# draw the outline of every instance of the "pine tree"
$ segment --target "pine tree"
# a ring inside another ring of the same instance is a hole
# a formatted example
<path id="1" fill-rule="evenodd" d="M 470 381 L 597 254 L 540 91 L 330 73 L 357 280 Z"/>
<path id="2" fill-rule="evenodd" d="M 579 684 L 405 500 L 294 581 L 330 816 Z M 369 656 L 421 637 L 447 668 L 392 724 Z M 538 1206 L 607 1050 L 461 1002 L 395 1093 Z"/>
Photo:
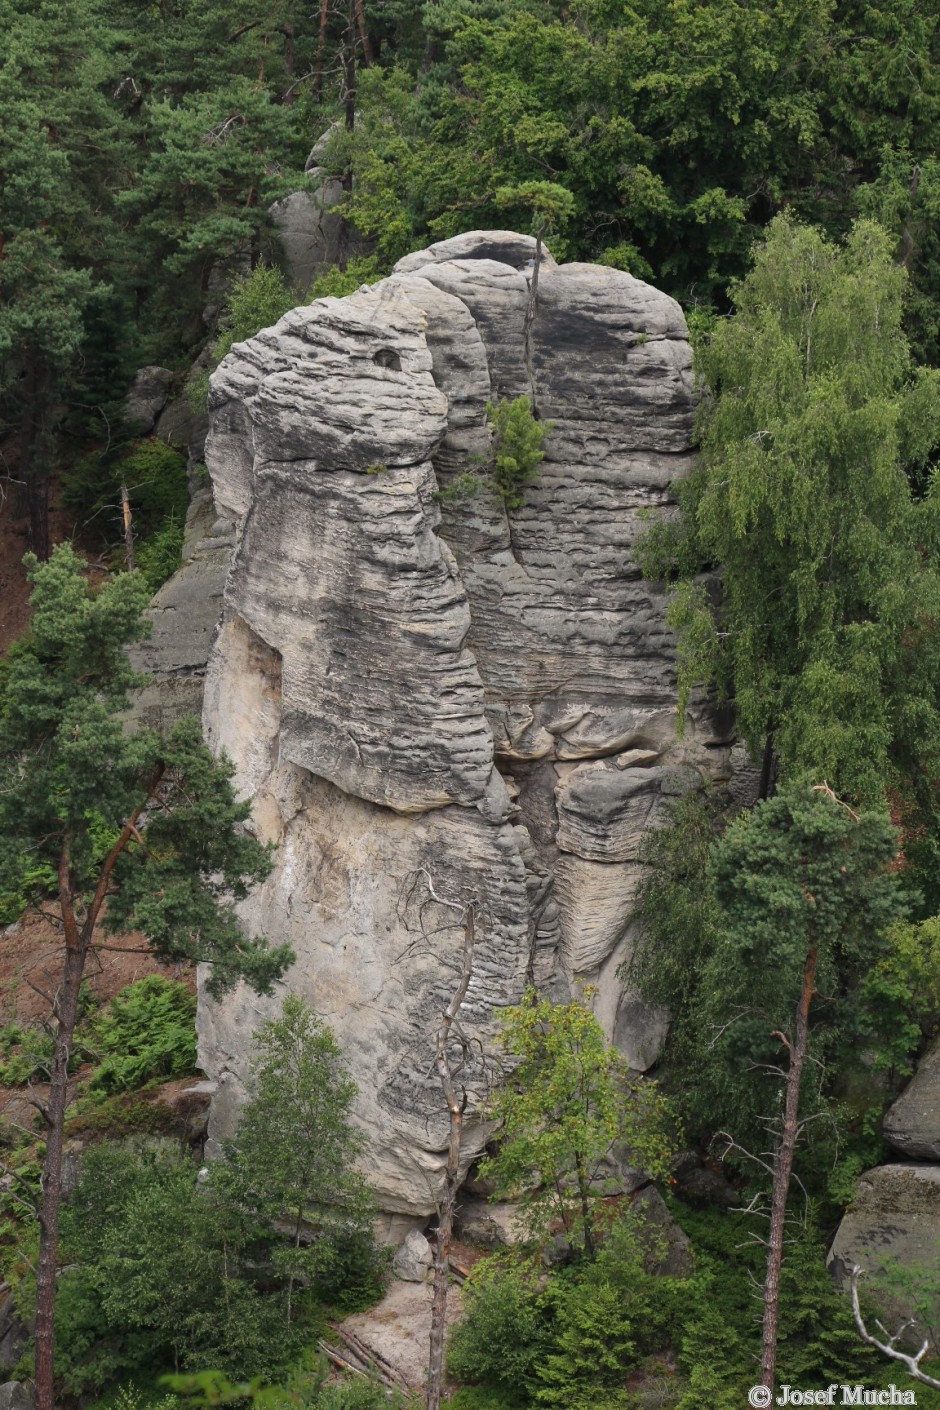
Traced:
<path id="1" fill-rule="evenodd" d="M 38 1410 L 54 1410 L 54 1314 L 62 1154 L 68 1068 L 87 958 L 105 945 L 108 932 L 133 928 L 143 933 L 153 954 L 162 959 L 200 960 L 209 966 L 208 989 L 218 995 L 242 978 L 264 992 L 292 959 L 289 949 L 243 935 L 233 905 L 270 870 L 268 851 L 242 829 L 250 804 L 235 799 L 231 764 L 211 757 L 195 720 L 184 721 L 165 739 L 148 730 L 127 731 L 124 717 L 130 688 L 139 682 L 128 663 L 124 648 L 146 634 L 147 584 L 134 575 L 119 575 L 95 590 L 70 545 L 59 545 L 46 565 L 28 557 L 33 622 L 29 634 L 12 649 L 0 672 L 0 890 L 42 903 L 53 877 L 61 940 L 58 978 L 52 984 L 56 1040 L 45 1107 L 46 1149 L 43 1161 L 36 1322 L 36 1389 Z"/>

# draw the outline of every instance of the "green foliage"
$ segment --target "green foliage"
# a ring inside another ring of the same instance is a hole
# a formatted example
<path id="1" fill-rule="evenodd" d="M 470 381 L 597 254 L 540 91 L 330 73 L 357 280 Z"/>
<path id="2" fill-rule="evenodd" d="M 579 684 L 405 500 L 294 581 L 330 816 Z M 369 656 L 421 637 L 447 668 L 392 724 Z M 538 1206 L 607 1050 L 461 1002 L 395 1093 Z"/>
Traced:
<path id="1" fill-rule="evenodd" d="M 873 812 L 856 817 L 826 793 L 796 782 L 723 829 L 713 801 L 690 796 L 675 804 L 668 824 L 650 835 L 642 854 L 650 868 L 637 896 L 648 940 L 630 972 L 648 1000 L 667 1005 L 676 1016 L 666 1049 L 663 1079 L 692 1131 L 703 1139 L 723 1128 L 750 1149 L 763 1148 L 765 1122 L 776 1110 L 775 1078 L 767 1073 L 779 1062 L 778 1032 L 789 1032 L 801 986 L 805 957 L 812 938 L 820 945 L 817 996 L 810 1011 L 811 1053 L 802 1096 L 804 1113 L 827 1110 L 831 1120 L 810 1125 L 808 1158 L 819 1173 L 837 1158 L 831 1147 L 833 1132 L 856 1121 L 852 1111 L 837 1099 L 844 1073 L 857 1073 L 859 1045 L 875 1052 L 885 1067 L 910 1050 L 911 1033 L 901 1025 L 906 995 L 898 990 L 899 962 L 910 980 L 916 970 L 911 961 L 898 961 L 898 945 L 907 928 L 895 924 L 904 907 L 894 864 L 898 840 L 887 819 Z M 895 1008 L 884 1012 L 881 995 L 894 985 Z M 870 1106 L 878 1082 L 872 1081 L 865 1099 Z"/>
<path id="2" fill-rule="evenodd" d="M 372 1201 L 364 1178 L 351 1167 L 362 1141 L 350 1120 L 350 1108 L 357 1092 L 334 1036 L 302 998 L 287 995 L 279 1018 L 267 1020 L 258 1031 L 246 1105 L 234 1140 L 229 1144 L 221 1177 L 227 1198 L 237 1204 L 246 1220 L 259 1232 L 282 1220 L 291 1230 L 288 1238 L 271 1252 L 271 1270 L 286 1288 L 286 1317 L 290 1323 L 295 1286 L 312 1281 L 318 1292 L 347 1310 L 374 1300 L 381 1292 L 381 1264 L 371 1236 Z"/>
<path id="3" fill-rule="evenodd" d="M 121 484 L 127 486 L 135 538 L 137 565 L 152 594 L 177 570 L 181 560 L 184 528 L 189 501 L 185 456 L 155 437 L 106 450 L 93 450 L 79 459 L 63 477 L 62 502 L 76 517 L 84 533 L 100 544 L 110 548 L 115 566 L 123 564 L 125 552 L 121 503 Z"/>
<path id="4" fill-rule="evenodd" d="M 229 353 L 234 345 L 248 340 L 264 329 L 272 326 L 299 301 L 277 267 L 260 264 L 250 273 L 233 279 L 225 295 L 225 309 L 216 338 L 211 347 L 212 366 L 191 379 L 189 386 L 190 401 L 198 409 L 205 407 L 211 373 Z"/>
<path id="5" fill-rule="evenodd" d="M 89 905 L 101 875 L 101 837 L 118 834 L 159 781 L 163 807 L 140 822 L 147 836 L 130 837 L 112 872 L 106 928 L 142 931 L 162 959 L 203 959 L 213 965 L 208 985 L 217 993 L 243 977 L 265 989 L 289 962 L 289 951 L 243 935 L 233 907 L 271 867 L 267 850 L 240 829 L 250 806 L 235 799 L 230 762 L 215 759 L 203 742 L 197 720 L 182 721 L 165 740 L 148 730 L 126 732 L 122 717 L 129 689 L 137 683 L 124 648 L 146 634 L 147 584 L 137 575 L 117 575 L 97 589 L 89 582 L 84 564 L 67 544 L 57 547 L 47 564 L 26 560 L 33 587 L 31 632 L 4 663 L 0 677 L 0 892 L 24 892 L 27 878 L 59 866 L 65 849 L 74 903 Z"/>
<path id="6" fill-rule="evenodd" d="M 740 728 L 757 758 L 771 737 L 787 774 L 809 770 L 846 796 L 869 805 L 880 803 L 889 783 L 908 798 L 916 821 L 935 834 L 940 805 L 934 781 L 940 756 L 940 659 L 935 625 L 940 598 L 940 573 L 934 548 L 938 499 L 914 495 L 904 469 L 938 439 L 940 400 L 933 375 L 914 377 L 902 327 L 904 271 L 892 262 L 891 241 L 879 227 L 865 221 L 854 226 L 843 247 L 830 244 L 817 232 L 780 217 L 770 227 L 747 277 L 734 291 L 735 316 L 721 321 L 699 349 L 699 367 L 713 394 L 703 405 L 701 466 L 684 485 L 679 570 L 686 575 L 673 599 L 669 617 L 678 634 L 682 707 L 695 683 L 716 682 L 721 693 L 734 699 Z M 691 573 L 696 553 L 700 564 L 722 565 L 721 605 Z"/>
<path id="7" fill-rule="evenodd" d="M 185 532 L 184 522 L 172 513 L 163 525 L 148 539 L 136 546 L 136 569 L 146 580 L 150 593 L 155 593 L 181 566 Z"/>
<path id="8" fill-rule="evenodd" d="M 154 437 L 135 441 L 111 451 L 94 451 L 79 460 L 63 479 L 63 505 L 74 513 L 82 524 L 109 541 L 121 535 L 120 487 L 123 482 L 127 486 L 134 518 L 135 532 L 146 538 L 161 527 L 172 515 L 184 521 L 188 504 L 185 456 Z"/>
<path id="9" fill-rule="evenodd" d="M 493 1181 L 499 1194 L 519 1198 L 523 1219 L 530 1237 L 544 1247 L 559 1220 L 567 1239 L 593 1257 L 610 1180 L 605 1171 L 613 1149 L 655 1179 L 666 1175 L 673 1150 L 669 1109 L 653 1081 L 643 1081 L 630 1071 L 619 1052 L 605 1041 L 602 1028 L 584 1001 L 557 1006 L 529 989 L 523 1005 L 504 1011 L 503 1040 L 507 1054 L 515 1060 L 510 1077 L 492 1097 L 488 1114 L 498 1122 L 499 1150 L 479 1163 L 482 1176 Z"/>
<path id="10" fill-rule="evenodd" d="M 359 1378 L 342 1381 L 336 1384 L 323 1384 L 323 1374 L 318 1377 L 320 1384 L 316 1385 L 310 1376 L 291 1377 L 281 1385 L 268 1385 L 257 1377 L 248 1382 L 235 1383 L 222 1373 L 213 1371 L 189 1376 L 171 1376 L 164 1378 L 184 1399 L 187 1406 L 211 1406 L 242 1403 L 270 1410 L 288 1410 L 294 1406 L 303 1406 L 310 1410 L 420 1410 L 420 1400 L 395 1391 L 389 1391 L 379 1383 Z"/>
<path id="11" fill-rule="evenodd" d="M 537 1260 L 520 1260 L 518 1255 L 497 1256 L 477 1265 L 464 1288 L 466 1313 L 451 1335 L 447 1371 L 460 1379 L 476 1382 L 504 1398 L 509 1407 L 531 1404 L 597 1410 L 628 1403 L 621 1397 L 627 1377 L 651 1353 L 662 1352 L 669 1346 L 684 1305 L 687 1283 L 649 1271 L 644 1230 L 628 1215 L 614 1224 L 595 1261 L 556 1271 L 547 1277 Z"/>
<path id="12" fill-rule="evenodd" d="M 195 998 L 185 984 L 153 975 L 133 983 L 114 997 L 106 1010 L 93 1023 L 94 1040 L 103 1057 L 92 1078 L 91 1089 L 111 1093 L 138 1087 L 152 1079 L 178 1077 L 192 1072 L 195 1066 Z"/>
<path id="13" fill-rule="evenodd" d="M 11 1087 L 24 1084 L 34 1077 L 43 1080 L 49 1069 L 55 1042 L 50 1033 L 39 1027 L 23 1027 L 13 1021 L 0 1028 L 0 1085 Z"/>
<path id="14" fill-rule="evenodd" d="M 527 1402 L 508 1390 L 497 1389 L 491 1386 L 474 1386 L 463 1386 L 445 1402 L 449 1410 L 523 1410 Z"/>
<path id="15" fill-rule="evenodd" d="M 940 916 L 917 923 L 897 924 L 888 932 L 888 951 L 862 979 L 861 992 L 870 1028 L 877 1044 L 875 1061 L 882 1066 L 909 1076 L 912 1061 L 926 1040 L 935 1036 L 940 1028 Z"/>
<path id="16" fill-rule="evenodd" d="M 609 1410 L 630 1404 L 625 1392 L 626 1377 L 650 1354 L 668 1349 L 685 1300 L 685 1282 L 653 1273 L 645 1266 L 644 1245 L 632 1220 L 628 1218 L 616 1225 L 594 1264 L 575 1277 L 562 1275 L 557 1279 L 552 1344 L 538 1370 L 534 1403 L 566 1410 Z"/>
<path id="17" fill-rule="evenodd" d="M 493 466 L 489 477 L 496 493 L 508 511 L 524 507 L 524 486 L 536 478 L 538 466 L 546 455 L 541 448 L 545 437 L 554 428 L 554 422 L 539 422 L 534 417 L 531 398 L 527 395 L 486 404 L 486 417 L 493 431 Z"/>
<path id="18" fill-rule="evenodd" d="M 278 1298 L 264 1295 L 242 1271 L 238 1259 L 249 1238 L 234 1209 L 218 1198 L 210 1183 L 199 1184 L 194 1163 L 161 1153 L 100 1144 L 87 1151 L 78 1188 L 63 1212 L 63 1236 L 70 1269 L 60 1278 L 57 1296 L 57 1322 L 63 1382 L 73 1394 L 104 1386 L 118 1371 L 153 1374 L 158 1368 L 197 1367 L 207 1359 L 235 1374 L 276 1374 L 298 1353 L 297 1333 L 286 1327 Z"/>
<path id="19" fill-rule="evenodd" d="M 363 285 L 375 283 L 383 275 L 374 256 L 366 256 L 349 261 L 344 272 L 333 266 L 315 278 L 307 293 L 306 300 L 309 304 L 316 299 L 327 297 L 343 297 L 357 290 Z"/>
<path id="20" fill-rule="evenodd" d="M 699 1002 L 702 973 L 716 947 L 720 919 L 715 899 L 708 885 L 711 851 L 727 821 L 720 797 L 692 790 L 670 804 L 664 823 L 643 832 L 640 858 L 644 866 L 636 893 L 635 910 L 643 925 L 644 942 L 634 953 L 627 974 L 648 1001 L 668 1008 L 671 1020 L 664 1067 L 677 1088 L 682 1087 L 682 1075 L 687 1067 L 694 1071 L 698 1064 L 701 1028 Z"/>
<path id="21" fill-rule="evenodd" d="M 494 1257 L 477 1264 L 464 1287 L 465 1314 L 450 1333 L 447 1363 L 448 1372 L 460 1380 L 480 1382 L 508 1396 L 526 1396 L 535 1389 L 538 1370 L 551 1344 L 551 1298 L 542 1285 L 539 1266 L 531 1262 Z"/>

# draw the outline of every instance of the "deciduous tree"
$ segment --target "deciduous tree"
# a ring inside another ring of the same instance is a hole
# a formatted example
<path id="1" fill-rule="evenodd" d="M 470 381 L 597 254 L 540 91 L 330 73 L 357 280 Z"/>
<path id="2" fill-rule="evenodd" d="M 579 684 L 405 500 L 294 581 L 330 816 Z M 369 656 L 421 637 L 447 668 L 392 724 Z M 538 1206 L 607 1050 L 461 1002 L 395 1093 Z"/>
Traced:
<path id="1" fill-rule="evenodd" d="M 523 1005 L 507 1010 L 504 1019 L 504 1046 L 514 1066 L 505 1084 L 496 1090 L 489 1111 L 497 1122 L 498 1152 L 481 1163 L 481 1175 L 494 1181 L 499 1193 L 519 1198 L 529 1234 L 540 1243 L 547 1243 L 559 1224 L 568 1240 L 592 1260 L 597 1250 L 602 1202 L 610 1192 L 610 1172 L 605 1167 L 613 1151 L 656 1179 L 665 1176 L 673 1150 L 668 1108 L 655 1083 L 632 1074 L 620 1053 L 606 1042 L 602 1028 L 584 1000 L 558 1005 L 530 990 Z"/>

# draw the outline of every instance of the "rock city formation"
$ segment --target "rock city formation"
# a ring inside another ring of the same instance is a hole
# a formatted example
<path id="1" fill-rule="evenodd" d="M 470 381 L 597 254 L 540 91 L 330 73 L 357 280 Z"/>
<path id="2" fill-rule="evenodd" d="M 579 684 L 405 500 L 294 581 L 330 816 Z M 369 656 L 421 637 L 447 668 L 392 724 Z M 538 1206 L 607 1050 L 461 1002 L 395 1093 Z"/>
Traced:
<path id="1" fill-rule="evenodd" d="M 221 621 L 205 671 L 204 725 L 211 743 L 232 755 L 258 834 L 277 843 L 274 873 L 243 908 L 246 927 L 293 946 L 298 959 L 287 979 L 336 1030 L 360 1088 L 357 1113 L 368 1140 L 367 1170 L 383 1210 L 414 1216 L 434 1209 L 446 1141 L 445 1109 L 431 1062 L 436 1021 L 454 986 L 463 941 L 457 914 L 433 898 L 479 904 L 479 936 L 464 1025 L 485 1054 L 475 1069 L 464 1151 L 468 1160 L 485 1139 L 478 1103 L 495 1070 L 497 1017 L 532 982 L 564 996 L 578 980 L 596 984 L 595 1010 L 634 1067 L 645 1070 L 661 1044 L 665 1016 L 644 1006 L 620 974 L 637 941 L 631 910 L 640 838 L 667 800 L 705 776 L 728 777 L 731 738 L 711 714 L 696 706 L 677 740 L 674 653 L 661 595 L 640 576 L 633 549 L 647 513 L 667 511 L 689 462 L 695 402 L 687 329 L 676 302 L 620 270 L 541 259 L 537 304 L 530 308 L 535 240 L 509 232 L 464 234 L 401 260 L 392 276 L 345 298 L 314 301 L 230 352 L 212 380 L 207 460 L 215 499 L 203 544 L 164 595 L 147 665 L 182 699 L 202 684 L 200 666 L 175 647 L 173 615 L 185 597 L 185 573 L 227 566 Z M 492 454 L 485 404 L 526 393 L 551 431 L 523 508 L 509 512 L 494 492 L 447 496 L 459 475 L 482 471 Z M 218 1141 L 233 1128 L 254 1026 L 278 1005 L 241 989 L 220 1003 L 200 1002 L 201 1063 L 219 1085 L 209 1132 Z"/>

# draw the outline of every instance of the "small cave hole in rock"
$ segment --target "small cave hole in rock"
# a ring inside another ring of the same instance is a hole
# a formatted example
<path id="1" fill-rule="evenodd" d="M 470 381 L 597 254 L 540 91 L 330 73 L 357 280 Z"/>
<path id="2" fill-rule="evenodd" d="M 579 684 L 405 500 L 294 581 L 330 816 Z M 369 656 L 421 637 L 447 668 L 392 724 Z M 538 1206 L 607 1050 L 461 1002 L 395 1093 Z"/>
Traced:
<path id="1" fill-rule="evenodd" d="M 398 354 L 390 349 L 380 349 L 373 355 L 373 360 L 377 365 L 397 371 L 401 371 L 401 360 Z"/>

